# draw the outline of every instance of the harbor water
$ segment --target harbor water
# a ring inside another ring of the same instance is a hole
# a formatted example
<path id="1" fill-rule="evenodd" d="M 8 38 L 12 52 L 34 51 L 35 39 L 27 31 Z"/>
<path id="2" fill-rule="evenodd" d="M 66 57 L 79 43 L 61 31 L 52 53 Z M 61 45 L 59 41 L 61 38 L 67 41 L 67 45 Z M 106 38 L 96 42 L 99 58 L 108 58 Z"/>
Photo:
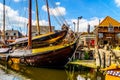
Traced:
<path id="1" fill-rule="evenodd" d="M 104 78 L 103 74 L 102 74 L 95 69 L 93 69 L 85 67 L 74 65 L 69 65 L 65 67 L 67 68 L 58 69 L 40 68 L 30 67 L 21 65 L 17 65 L 13 64 L 15 65 L 0 65 L 0 80 L 104 80 Z"/>

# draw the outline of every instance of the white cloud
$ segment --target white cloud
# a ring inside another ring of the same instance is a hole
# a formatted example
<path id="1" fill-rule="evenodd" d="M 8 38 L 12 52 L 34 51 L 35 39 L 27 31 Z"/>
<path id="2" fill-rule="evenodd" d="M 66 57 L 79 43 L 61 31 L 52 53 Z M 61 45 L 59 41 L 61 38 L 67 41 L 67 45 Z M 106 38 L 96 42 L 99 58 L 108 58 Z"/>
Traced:
<path id="1" fill-rule="evenodd" d="M 14 2 L 20 2 L 20 0 L 14 0 Z"/>
<path id="2" fill-rule="evenodd" d="M 6 28 L 5 26 L 6 30 L 12 29 L 13 27 L 13 29 L 21 31 L 23 34 L 26 34 L 27 28 L 28 18 L 22 17 L 19 13 L 19 11 L 15 10 L 8 6 L 5 6 L 6 10 L 6 23 L 5 24 Z M 4 29 L 3 28 L 3 12 L 2 14 L 3 10 L 3 7 L 2 9 L 3 5 L 3 4 L 0 3 L 0 8 L 1 6 L 0 10 L 1 14 L 0 12 L 0 30 Z M 39 21 L 40 25 L 48 25 L 48 21 L 44 20 L 41 20 Z M 23 11 L 24 9 L 24 11 L 28 11 L 28 8 L 24 7 Z M 35 25 L 36 23 L 36 21 L 32 21 L 33 23 L 31 24 Z M 32 14 L 35 14 L 34 10 L 33 12 L 32 10 Z"/>
<path id="3" fill-rule="evenodd" d="M 57 16 L 66 15 L 66 9 L 64 7 L 58 6 L 54 8 L 49 8 L 50 14 L 51 15 Z M 46 5 L 43 5 L 42 7 L 42 11 L 43 10 L 47 12 L 47 10 Z M 57 5 L 59 4 L 61 3 L 57 3 Z"/>
<path id="4" fill-rule="evenodd" d="M 100 18 L 94 17 L 92 18 L 88 19 L 90 20 L 86 19 L 83 18 L 79 20 L 79 31 L 82 32 L 87 32 L 88 24 L 90 24 L 90 31 L 93 31 L 94 30 L 94 26 L 98 25 L 99 24 L 99 20 L 103 20 L 103 18 Z M 74 27 L 73 22 L 77 23 L 75 25 L 75 31 L 77 31 L 77 24 L 78 20 L 76 19 L 70 19 L 72 20 L 68 20 L 70 21 L 68 22 L 72 24 L 69 24 L 73 26 L 71 27 L 74 31 Z"/>
<path id="5" fill-rule="evenodd" d="M 28 11 L 28 7 L 24 7 L 23 9 L 24 11 Z M 32 10 L 32 14 L 35 14 L 35 11 Z"/>
<path id="6" fill-rule="evenodd" d="M 117 5 L 117 7 L 120 7 L 120 0 L 114 0 Z"/>
<path id="7" fill-rule="evenodd" d="M 17 3 L 21 1 L 28 1 L 26 0 L 12 0 Z"/>
<path id="8" fill-rule="evenodd" d="M 48 26 L 48 21 L 44 20 L 40 20 L 39 23 L 39 25 L 46 26 Z M 33 25 L 36 25 L 37 23 L 37 21 L 35 21 L 34 20 Z"/>
<path id="9" fill-rule="evenodd" d="M 42 8 L 42 10 L 47 11 L 46 5 L 43 5 Z"/>
<path id="10" fill-rule="evenodd" d="M 28 20 L 27 18 L 23 17 L 20 16 L 17 10 L 14 10 L 8 6 L 4 6 L 6 7 L 6 23 L 5 21 L 6 30 L 14 28 L 14 29 L 18 29 L 19 28 L 24 29 L 26 27 Z M 3 13 L 0 13 L 0 27 L 2 31 L 3 19 Z M 4 11 L 2 10 L 4 9 L 0 8 L 0 12 Z M 2 7 L 3 6 L 0 2 L 0 7 Z"/>
<path id="11" fill-rule="evenodd" d="M 60 5 L 60 2 L 58 2 L 54 3 L 58 6 Z"/>

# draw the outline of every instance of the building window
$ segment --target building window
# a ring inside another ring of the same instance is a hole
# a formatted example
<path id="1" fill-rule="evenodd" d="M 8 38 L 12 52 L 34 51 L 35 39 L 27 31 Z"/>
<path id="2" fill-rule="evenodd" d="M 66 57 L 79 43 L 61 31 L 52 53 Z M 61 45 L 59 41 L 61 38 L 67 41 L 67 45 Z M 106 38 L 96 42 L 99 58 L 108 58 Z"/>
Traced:
<path id="1" fill-rule="evenodd" d="M 108 30 L 108 32 L 114 32 L 114 28 L 113 27 L 109 27 Z"/>
<path id="2" fill-rule="evenodd" d="M 11 36 L 11 39 L 13 39 L 13 36 Z"/>
<path id="3" fill-rule="evenodd" d="M 114 32 L 114 27 L 110 24 L 109 23 L 108 32 Z"/>
<path id="4" fill-rule="evenodd" d="M 5 34 L 8 35 L 8 33 Z"/>
<path id="5" fill-rule="evenodd" d="M 17 33 L 14 33 L 14 37 L 16 34 Z"/>
<path id="6" fill-rule="evenodd" d="M 103 33 L 100 33 L 98 34 L 99 38 L 103 38 Z"/>

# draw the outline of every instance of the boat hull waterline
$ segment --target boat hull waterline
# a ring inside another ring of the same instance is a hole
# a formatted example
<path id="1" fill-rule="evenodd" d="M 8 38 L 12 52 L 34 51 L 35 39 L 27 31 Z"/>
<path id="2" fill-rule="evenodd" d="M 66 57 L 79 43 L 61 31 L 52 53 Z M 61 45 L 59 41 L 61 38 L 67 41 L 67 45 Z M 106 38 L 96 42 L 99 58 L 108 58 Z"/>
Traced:
<path id="1" fill-rule="evenodd" d="M 9 55 L 7 58 L 6 56 L 6 60 L 4 57 L 4 61 L 5 59 L 8 63 L 13 64 L 22 64 L 35 67 L 64 67 L 71 58 L 76 48 L 76 43 L 72 43 L 72 44 L 64 46 L 63 48 L 58 48 L 60 49 L 53 50 L 42 52 L 35 54 L 20 56 L 15 56 Z"/>

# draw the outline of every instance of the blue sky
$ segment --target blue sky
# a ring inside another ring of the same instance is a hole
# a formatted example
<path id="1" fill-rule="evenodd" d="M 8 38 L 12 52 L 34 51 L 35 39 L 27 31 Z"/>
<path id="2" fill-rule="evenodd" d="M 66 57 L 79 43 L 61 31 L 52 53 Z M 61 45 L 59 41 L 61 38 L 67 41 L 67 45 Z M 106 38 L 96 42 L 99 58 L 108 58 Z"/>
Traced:
<path id="1" fill-rule="evenodd" d="M 100 19 L 102 21 L 106 16 L 110 16 L 120 22 L 120 14 L 119 16 L 120 10 L 120 0 L 53 0 L 48 0 L 49 2 L 51 18 L 51 23 L 54 27 L 55 25 L 55 29 L 60 29 L 60 26 L 64 23 L 65 19 L 66 21 L 69 25 L 72 30 L 74 27 L 73 23 L 74 21 L 77 25 L 77 20 L 79 16 L 80 16 L 84 17 L 80 20 L 79 19 L 79 24 L 80 32 L 87 31 L 87 25 L 90 24 L 91 26 L 91 31 L 93 30 L 95 25 L 98 25 Z M 28 0 L 6 0 L 6 29 L 13 29 L 11 28 L 17 29 L 25 34 L 27 30 L 25 29 L 27 29 L 26 25 L 28 21 L 27 18 L 28 20 Z M 48 25 L 47 13 L 46 11 L 45 0 L 38 0 L 39 10 L 40 25 Z M 35 8 L 35 0 L 32 0 L 33 5 L 32 3 L 33 9 L 32 8 L 33 25 L 37 24 L 36 23 Z M 3 0 L 0 0 L 0 20 L 0 27 L 2 30 L 2 8 Z"/>

